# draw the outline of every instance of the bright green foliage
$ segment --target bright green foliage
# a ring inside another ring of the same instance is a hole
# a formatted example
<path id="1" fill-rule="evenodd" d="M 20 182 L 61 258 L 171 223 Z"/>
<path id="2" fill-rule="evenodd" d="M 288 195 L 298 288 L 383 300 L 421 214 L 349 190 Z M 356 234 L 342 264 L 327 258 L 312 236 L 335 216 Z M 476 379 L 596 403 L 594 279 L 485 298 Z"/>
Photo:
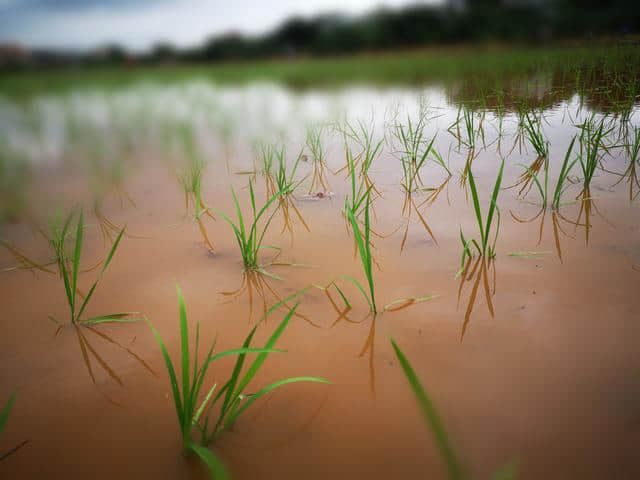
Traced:
<path id="1" fill-rule="evenodd" d="M 132 312 L 119 313 L 96 316 L 86 319 L 80 319 L 93 295 L 98 284 L 112 260 L 115 253 L 124 234 L 125 228 L 120 231 L 113 244 L 106 258 L 103 262 L 98 276 L 88 291 L 86 295 L 81 294 L 78 284 L 78 275 L 80 271 L 80 266 L 83 243 L 84 232 L 83 211 L 80 209 L 75 228 L 75 237 L 71 233 L 71 226 L 76 215 L 74 210 L 66 218 L 63 224 L 52 223 L 48 239 L 54 255 L 58 272 L 64 283 L 66 297 L 70 312 L 70 322 L 88 325 L 102 323 L 135 321 L 129 318 Z M 71 254 L 68 253 L 67 241 L 71 241 Z"/>
<path id="2" fill-rule="evenodd" d="M 463 470 L 451 445 L 441 419 L 435 407 L 424 388 L 418 379 L 409 361 L 393 339 L 391 340 L 395 353 L 422 411 L 425 421 L 429 426 L 433 432 L 436 444 L 447 467 L 448 478 L 451 480 L 461 480 L 463 477 Z"/>
<path id="3" fill-rule="evenodd" d="M 369 294 L 367 294 L 361 284 L 355 278 L 349 277 L 345 277 L 356 285 L 366 299 L 373 314 L 377 313 L 374 289 L 374 283 L 372 271 L 372 259 L 370 237 L 370 220 L 369 216 L 370 198 L 370 193 L 367 193 L 364 211 L 364 231 L 361 231 L 360 226 L 356 217 L 356 213 L 347 205 L 345 207 L 347 216 L 351 224 L 362 264 L 369 287 Z"/>
<path id="4" fill-rule="evenodd" d="M 488 255 L 491 258 L 495 256 L 495 247 L 499 231 L 500 219 L 500 215 L 497 202 L 503 175 L 504 161 L 502 161 L 494 186 L 486 220 L 483 220 L 477 189 L 472 171 L 469 168 L 469 183 L 472 195 L 473 205 L 480 234 L 481 240 L 480 246 L 474 238 L 471 241 L 482 256 Z M 495 236 L 492 244 L 489 243 L 494 216 L 497 212 L 497 219 Z M 468 244 L 462 235 L 461 236 L 464 248 L 463 255 L 463 262 L 464 264 L 465 255 L 469 253 Z"/>
<path id="5" fill-rule="evenodd" d="M 258 225 L 263 215 L 267 214 L 269 208 L 284 192 L 281 190 L 272 195 L 261 208 L 257 211 L 253 185 L 250 180 L 249 184 L 250 200 L 253 218 L 250 224 L 245 220 L 236 195 L 233 189 L 231 189 L 236 213 L 237 223 L 234 223 L 224 212 L 219 212 L 224 219 L 232 228 L 241 252 L 244 266 L 249 270 L 264 271 L 263 267 L 259 263 L 259 255 L 262 249 L 267 248 L 276 248 L 263 245 L 264 237 L 273 218 L 278 209 L 276 208 L 266 217 L 267 219 L 262 227 Z"/>
<path id="6" fill-rule="evenodd" d="M 199 360 L 199 326 L 196 327 L 195 346 L 192 361 L 190 357 L 188 322 L 185 303 L 179 286 L 177 290 L 179 300 L 180 318 L 181 356 L 180 360 L 181 380 L 179 384 L 177 373 L 163 340 L 151 322 L 147 321 L 161 350 L 169 377 L 176 413 L 182 436 L 184 449 L 196 453 L 208 467 L 213 477 L 219 479 L 228 477 L 224 465 L 206 446 L 211 445 L 220 435 L 233 426 L 241 414 L 245 412 L 259 398 L 285 384 L 300 382 L 312 382 L 329 383 L 325 379 L 314 377 L 292 377 L 277 381 L 252 394 L 247 394 L 246 389 L 259 370 L 269 353 L 282 351 L 274 348 L 276 342 L 286 327 L 297 306 L 291 309 L 269 339 L 263 348 L 255 348 L 250 345 L 257 327 L 253 328 L 245 340 L 241 348 L 228 350 L 214 354 L 215 342 L 211 345 L 201 364 Z M 237 356 L 237 360 L 230 377 L 213 397 L 218 384 L 214 383 L 200 399 L 204 380 L 210 364 L 226 356 Z M 247 354 L 258 354 L 246 372 L 242 375 L 242 369 Z M 194 430 L 200 431 L 201 439 L 200 445 L 191 438 Z M 212 417 L 212 408 L 222 399 L 217 418 Z M 268 314 L 276 310 L 282 303 L 281 302 L 269 310 Z"/>

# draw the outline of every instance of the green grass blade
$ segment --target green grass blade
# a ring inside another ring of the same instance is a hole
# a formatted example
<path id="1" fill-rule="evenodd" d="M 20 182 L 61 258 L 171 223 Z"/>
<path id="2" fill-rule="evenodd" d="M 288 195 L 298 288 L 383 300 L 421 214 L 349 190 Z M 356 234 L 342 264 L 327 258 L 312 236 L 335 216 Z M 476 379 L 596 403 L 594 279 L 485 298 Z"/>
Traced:
<path id="1" fill-rule="evenodd" d="M 16 392 L 12 392 L 6 404 L 0 413 L 0 434 L 1 434 L 8 420 L 9 415 L 16 397 Z"/>
<path id="2" fill-rule="evenodd" d="M 163 340 L 151 322 L 147 319 L 145 319 L 151 330 L 157 343 L 159 344 L 165 363 L 170 380 L 170 382 L 174 403 L 180 426 L 181 432 L 184 425 L 184 413 L 182 401 L 180 395 L 177 379 L 173 364 L 167 350 Z"/>
<path id="3" fill-rule="evenodd" d="M 224 464 L 208 449 L 202 446 L 191 443 L 188 448 L 198 455 L 201 460 L 205 463 L 211 474 L 211 478 L 217 480 L 226 480 L 230 478 Z"/>
<path id="4" fill-rule="evenodd" d="M 463 478 L 462 469 L 450 444 L 445 430 L 441 420 L 434 406 L 416 375 L 411 365 L 394 340 L 390 339 L 399 362 L 403 369 L 405 374 L 422 410 L 423 414 L 433 433 L 438 447 L 443 458 L 447 466 L 448 478 L 451 480 L 459 480 Z"/>
<path id="5" fill-rule="evenodd" d="M 497 200 L 499 193 L 502 180 L 504 165 L 504 160 L 502 160 L 498 175 L 495 182 L 487 217 L 486 224 L 484 231 L 485 236 L 483 244 L 483 249 L 486 248 L 485 243 L 488 243 L 494 212 L 497 206 Z"/>
<path id="6" fill-rule="evenodd" d="M 240 406 L 232 415 L 228 417 L 227 422 L 228 425 L 232 425 L 242 413 L 248 409 L 254 402 L 264 395 L 284 385 L 292 383 L 303 382 L 310 382 L 330 384 L 331 382 L 326 379 L 318 377 L 300 376 L 302 377 L 291 377 L 277 381 L 263 388 L 256 393 L 248 397 L 247 401 Z"/>
<path id="7" fill-rule="evenodd" d="M 75 301 L 77 293 L 77 280 L 83 241 L 83 211 L 81 208 L 77 224 L 74 253 L 72 263 L 71 288 L 72 298 L 71 307 L 72 315 L 75 316 Z"/>
<path id="8" fill-rule="evenodd" d="M 269 352 L 265 352 L 258 355 L 247 371 L 235 390 L 235 397 L 241 394 L 256 374 L 266 359 Z M 288 324 L 290 319 L 296 311 L 298 304 L 295 304 L 281 322 L 264 346 L 265 349 L 272 349 Z"/>
<path id="9" fill-rule="evenodd" d="M 486 244 L 483 224 L 478 195 L 474 177 L 471 168 L 469 168 L 468 173 L 469 182 L 471 190 L 474 209 L 477 221 L 481 236 L 483 246 Z"/>
<path id="10" fill-rule="evenodd" d="M 100 280 L 106 269 L 110 263 L 121 240 L 125 231 L 126 227 L 121 230 L 112 246 L 108 255 L 104 262 L 98 277 L 95 281 L 84 299 L 80 309 L 77 314 L 75 318 L 80 318 L 85 309 L 97 286 Z"/>
<path id="11" fill-rule="evenodd" d="M 176 289 L 179 303 L 180 333 L 181 341 L 181 357 L 182 385 L 183 405 L 185 417 L 182 419 L 185 423 L 183 428 L 189 428 L 191 421 L 190 416 L 192 412 L 190 393 L 189 375 L 190 371 L 189 365 L 190 361 L 189 356 L 189 339 L 186 309 L 183 295 L 180 287 L 176 285 Z"/>

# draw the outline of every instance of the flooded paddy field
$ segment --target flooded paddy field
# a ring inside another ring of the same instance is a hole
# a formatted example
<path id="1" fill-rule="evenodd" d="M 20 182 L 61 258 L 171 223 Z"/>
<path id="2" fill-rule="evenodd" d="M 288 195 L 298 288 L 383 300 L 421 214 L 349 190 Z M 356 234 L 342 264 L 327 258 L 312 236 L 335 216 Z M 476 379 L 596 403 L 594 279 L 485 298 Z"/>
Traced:
<path id="1" fill-rule="evenodd" d="M 95 87 L 0 101 L 2 152 L 0 251 L 0 405 L 17 392 L 0 439 L 0 478 L 208 478 L 211 474 L 190 445 L 204 445 L 234 478 L 638 478 L 640 467 L 636 447 L 640 434 L 640 210 L 640 125 L 636 77 L 600 77 L 588 85 L 552 75 L 504 78 L 499 90 L 467 77 L 418 86 L 361 84 L 299 90 L 268 81 L 232 87 L 195 79 L 170 85 L 145 82 L 105 90 Z M 184 394 L 181 327 L 188 326 L 190 359 L 186 392 L 192 392 L 202 365 L 209 366 L 193 399 Z M 417 403 L 401 358 L 404 353 L 429 400 Z M 175 369 L 178 412 L 162 349 L 150 325 L 162 339 Z M 215 339 L 215 353 L 237 348 L 236 353 L 207 362 L 207 351 Z M 176 284 L 182 292 L 187 316 L 181 324 Z M 247 384 L 241 382 L 255 359 L 262 361 Z M 261 390 L 285 377 L 293 381 L 272 391 Z M 234 376 L 237 359 L 244 359 L 242 374 Z M 250 347 L 243 342 L 256 328 Z"/>

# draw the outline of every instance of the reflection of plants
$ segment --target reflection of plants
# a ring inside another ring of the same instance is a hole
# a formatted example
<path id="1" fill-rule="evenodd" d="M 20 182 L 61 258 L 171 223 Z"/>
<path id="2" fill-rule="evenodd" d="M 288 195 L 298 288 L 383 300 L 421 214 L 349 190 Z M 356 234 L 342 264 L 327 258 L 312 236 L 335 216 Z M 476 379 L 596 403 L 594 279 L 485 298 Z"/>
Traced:
<path id="1" fill-rule="evenodd" d="M 53 252 L 54 250 L 58 272 L 64 283 L 67 302 L 69 307 L 71 323 L 88 325 L 111 322 L 123 322 L 130 321 L 131 312 L 102 315 L 85 319 L 81 318 L 98 284 L 111 261 L 118 247 L 124 233 L 124 228 L 120 231 L 103 263 L 97 278 L 85 296 L 80 290 L 78 284 L 78 276 L 83 245 L 84 227 L 82 210 L 80 210 L 76 226 L 76 236 L 71 238 L 69 229 L 75 216 L 75 211 L 69 214 L 61 228 L 56 227 L 52 228 L 52 234 L 49 239 Z M 72 257 L 67 253 L 66 242 L 72 238 Z"/>
<path id="2" fill-rule="evenodd" d="M 391 343 L 397 358 L 402 368 L 417 401 L 424 418 L 425 424 L 429 427 L 433 434 L 436 445 L 445 464 L 446 464 L 447 476 L 448 480 L 461 480 L 467 477 L 455 451 L 452 446 L 441 418 L 434 404 L 416 374 L 411 364 L 395 341 L 391 338 Z M 518 466 L 516 461 L 512 461 L 499 469 L 490 477 L 495 480 L 515 480 L 517 477 Z"/>
<path id="3" fill-rule="evenodd" d="M 494 186 L 486 219 L 483 218 L 473 172 L 469 169 L 469 182 L 471 190 L 474 210 L 480 235 L 480 243 L 474 238 L 467 240 L 461 230 L 460 235 L 462 246 L 460 269 L 461 278 L 458 293 L 458 304 L 465 281 L 470 281 L 475 278 L 466 311 L 461 337 L 463 337 L 475 303 L 477 292 L 482 278 L 489 312 L 493 318 L 494 313 L 491 297 L 495 294 L 495 268 L 496 244 L 499 233 L 500 219 L 500 214 L 497 203 L 503 173 L 504 161 L 502 161 Z M 488 271 L 493 265 L 493 288 L 490 292 L 488 276 Z M 492 227 L 495 214 L 496 216 L 495 233 L 492 240 Z M 477 252 L 477 257 L 472 267 L 472 261 L 475 256 Z M 475 246 L 475 253 L 471 248 Z"/>
<path id="4" fill-rule="evenodd" d="M 629 184 L 629 200 L 630 202 L 636 199 L 640 194 L 640 180 L 637 168 L 640 168 L 640 128 L 635 128 L 633 132 L 633 139 L 631 143 L 626 146 L 629 159 L 629 165 L 618 181 L 613 186 L 617 185 L 624 180 Z M 636 191 L 634 194 L 634 187 Z"/>
<path id="5" fill-rule="evenodd" d="M 305 179 L 299 180 L 295 179 L 296 172 L 302 157 L 302 151 L 297 157 L 290 171 L 287 171 L 284 147 L 276 151 L 278 163 L 271 190 L 267 189 L 268 195 L 275 195 L 278 191 L 283 193 L 277 198 L 283 215 L 283 228 L 281 233 L 287 230 L 291 237 L 293 243 L 293 229 L 291 211 L 293 211 L 304 227 L 309 233 L 310 230 L 301 213 L 295 204 L 294 197 L 295 191 Z"/>
<path id="6" fill-rule="evenodd" d="M 181 365 L 181 384 L 179 383 L 174 366 L 163 340 L 152 324 L 148 322 L 151 329 L 162 352 L 170 381 L 175 408 L 182 436 L 184 450 L 193 452 L 199 456 L 216 479 L 227 478 L 228 474 L 223 464 L 207 447 L 217 440 L 224 432 L 233 427 L 239 417 L 261 397 L 286 384 L 300 382 L 312 382 L 329 383 L 325 379 L 314 377 L 292 377 L 279 380 L 251 394 L 246 393 L 246 389 L 261 367 L 270 352 L 282 352 L 274 348 L 277 341 L 286 327 L 296 308 L 291 309 L 269 339 L 263 348 L 255 348 L 250 345 L 257 327 L 253 328 L 240 348 L 228 350 L 214 354 L 215 342 L 209 349 L 203 361 L 199 364 L 199 326 L 196 327 L 195 348 L 192 362 L 190 358 L 189 333 L 185 303 L 179 287 L 178 294 L 180 311 Z M 210 365 L 217 360 L 229 356 L 238 356 L 230 377 L 216 393 L 217 383 L 207 390 L 202 390 L 206 374 Z M 243 375 L 242 371 L 247 354 L 257 354 L 256 358 Z M 212 408 L 220 401 L 222 402 L 217 415 L 212 415 Z M 200 433 L 200 442 L 193 441 L 192 436 L 194 430 Z M 274 311 L 279 305 L 275 305 L 269 312 Z"/>
<path id="7" fill-rule="evenodd" d="M 377 143 L 374 139 L 374 128 L 373 121 L 368 125 L 361 120 L 357 120 L 356 125 L 350 123 L 346 118 L 343 126 L 338 126 L 338 128 L 343 135 L 347 152 L 348 158 L 351 157 L 351 167 L 348 163 L 338 171 L 346 169 L 350 171 L 359 166 L 358 173 L 359 177 L 367 188 L 372 187 L 376 193 L 381 194 L 376 189 L 373 182 L 369 176 L 369 172 L 374 161 L 380 155 L 384 138 L 380 139 Z M 356 144 L 359 150 L 354 156 L 347 145 L 347 138 Z"/>
<path id="8" fill-rule="evenodd" d="M 563 230 L 559 225 L 559 221 L 564 220 L 573 223 L 562 216 L 559 211 L 563 194 L 570 185 L 568 178 L 573 167 L 578 160 L 577 157 L 570 161 L 571 155 L 575 141 L 574 136 L 566 152 L 553 193 L 553 197 L 551 200 L 552 218 L 554 229 L 554 235 L 557 249 L 560 260 L 562 260 L 558 232 Z M 549 162 L 546 157 L 542 163 L 543 180 L 538 179 L 538 172 L 528 174 L 530 183 L 529 190 L 533 184 L 535 185 L 542 201 L 540 209 L 533 217 L 526 219 L 520 218 L 510 211 L 511 216 L 519 223 L 530 223 L 541 217 L 538 239 L 538 244 L 541 244 L 543 231 L 549 200 L 548 190 L 549 178 Z"/>
<path id="9" fill-rule="evenodd" d="M 396 148 L 402 167 L 402 179 L 401 184 L 404 194 L 402 213 L 407 218 L 401 245 L 402 252 L 407 238 L 412 213 L 415 212 L 423 227 L 436 245 L 437 241 L 430 227 L 413 198 L 414 193 L 429 190 L 424 187 L 420 172 L 432 153 L 437 162 L 450 173 L 443 160 L 433 147 L 435 140 L 435 134 L 429 141 L 425 136 L 425 130 L 427 123 L 427 111 L 424 105 L 421 105 L 418 119 L 413 123 L 408 116 L 406 125 L 396 122 L 392 127 L 392 137 L 399 146 Z M 434 197 L 430 194 L 423 204 L 427 203 Z"/>
<path id="10" fill-rule="evenodd" d="M 80 266 L 85 228 L 82 209 L 77 215 L 74 209 L 63 219 L 56 217 L 50 222 L 49 233 L 39 230 L 49 245 L 52 259 L 50 263 L 42 264 L 31 259 L 3 240 L 0 243 L 20 262 L 21 268 L 30 269 L 36 269 L 48 273 L 57 273 L 62 280 L 65 288 L 66 298 L 70 313 L 70 323 L 75 324 L 89 325 L 112 322 L 124 322 L 133 321 L 129 318 L 132 312 L 102 315 L 85 319 L 81 318 L 93 295 L 101 279 L 113 258 L 121 240 L 125 232 L 124 228 L 120 231 L 102 265 L 98 276 L 86 294 L 82 292 L 78 284 L 78 277 L 80 273 L 88 272 L 99 266 L 100 262 L 82 271 Z M 75 235 L 73 233 L 72 225 L 76 216 Z M 55 265 L 57 272 L 47 267 Z"/>
<path id="11" fill-rule="evenodd" d="M 326 161 L 326 153 L 322 141 L 322 136 L 323 130 L 322 126 L 315 126 L 307 129 L 306 145 L 310 152 L 311 158 L 313 165 L 313 171 L 311 183 L 309 189 L 309 193 L 316 191 L 328 191 L 328 182 L 326 178 L 326 172 L 327 168 Z"/>
<path id="12" fill-rule="evenodd" d="M 206 164 L 196 152 L 190 130 L 184 127 L 182 131 L 182 144 L 187 157 L 186 160 L 187 164 L 178 177 L 184 193 L 186 214 L 188 214 L 190 200 L 193 205 L 194 213 L 194 217 L 197 223 L 205 244 L 211 252 L 215 249 L 209 238 L 203 222 L 202 217 L 206 215 L 215 220 L 209 208 L 203 200 L 202 189 L 202 178 Z"/>
<path id="13" fill-rule="evenodd" d="M 597 124 L 593 115 L 577 127 L 580 129 L 579 141 L 580 147 L 579 158 L 583 176 L 583 190 L 581 194 L 589 190 L 594 173 L 600 162 L 600 151 L 606 148 L 603 141 L 611 129 L 605 130 L 605 117 Z"/>

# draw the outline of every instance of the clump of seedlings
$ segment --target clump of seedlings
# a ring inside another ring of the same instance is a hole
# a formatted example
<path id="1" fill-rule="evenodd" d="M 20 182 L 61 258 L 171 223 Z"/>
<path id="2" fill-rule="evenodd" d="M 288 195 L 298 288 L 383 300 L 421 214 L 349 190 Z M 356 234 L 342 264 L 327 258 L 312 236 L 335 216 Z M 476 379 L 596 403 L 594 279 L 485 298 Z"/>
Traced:
<path id="1" fill-rule="evenodd" d="M 540 119 L 527 113 L 524 121 L 524 125 L 527 139 L 534 149 L 537 155 L 536 159 L 529 165 L 519 165 L 524 168 L 524 172 L 520 176 L 514 184 L 506 188 L 513 188 L 520 187 L 518 197 L 525 198 L 535 182 L 538 186 L 537 176 L 541 169 L 547 174 L 549 163 L 549 145 L 542 131 Z"/>
<path id="2" fill-rule="evenodd" d="M 467 150 L 465 165 L 460 175 L 460 185 L 466 187 L 467 180 L 469 171 L 476 156 L 477 137 L 481 138 L 484 148 L 485 146 L 484 120 L 485 112 L 480 113 L 480 118 L 477 124 L 474 111 L 465 106 L 461 106 L 458 110 L 456 120 L 449 126 L 447 130 L 458 142 L 458 152 L 464 146 Z"/>
<path id="3" fill-rule="evenodd" d="M 606 117 L 602 118 L 600 122 L 596 122 L 594 114 L 590 118 L 578 126 L 580 130 L 579 141 L 579 159 L 582 172 L 582 179 L 583 187 L 576 199 L 580 199 L 580 208 L 577 219 L 574 223 L 576 230 L 578 226 L 583 226 L 585 230 L 585 243 L 588 244 L 590 234 L 592 210 L 599 213 L 590 191 L 591 183 L 595 172 L 601 162 L 602 158 L 601 151 L 608 152 L 608 148 L 604 143 L 605 138 L 613 130 L 613 126 L 605 130 L 605 123 Z M 581 222 L 584 213 L 584 223 Z"/>
<path id="4" fill-rule="evenodd" d="M 640 168 L 640 128 L 636 127 L 633 131 L 633 137 L 631 143 L 627 144 L 626 148 L 629 160 L 629 165 L 618 181 L 613 185 L 615 186 L 624 180 L 629 184 L 629 201 L 631 202 L 637 198 L 640 194 L 640 179 L 637 168 Z M 636 189 L 634 194 L 634 188 Z"/>
<path id="5" fill-rule="evenodd" d="M 189 342 L 189 329 L 185 303 L 181 292 L 178 287 L 180 318 L 181 356 L 180 358 L 181 382 L 178 381 L 176 370 L 163 340 L 151 322 L 148 323 L 161 350 L 169 377 L 176 414 L 181 431 L 184 451 L 196 453 L 205 464 L 215 479 L 228 478 L 228 474 L 222 461 L 209 449 L 224 433 L 235 425 L 241 415 L 247 411 L 257 400 L 284 385 L 299 382 L 329 383 L 325 378 L 302 376 L 285 378 L 272 383 L 252 393 L 247 393 L 247 389 L 270 353 L 284 352 L 275 348 L 275 344 L 284 331 L 296 309 L 297 305 L 291 309 L 262 348 L 255 348 L 250 345 L 258 326 L 250 331 L 241 348 L 214 353 L 215 341 L 208 350 L 202 362 L 199 361 L 199 324 L 196 325 L 195 348 L 191 361 Z M 236 356 L 237 360 L 230 376 L 218 389 L 218 382 L 203 390 L 204 381 L 210 365 L 216 361 L 227 356 Z M 247 356 L 256 354 L 256 358 L 243 374 L 243 368 Z M 193 433 L 199 433 L 200 441 L 193 440 Z M 269 312 L 273 311 L 280 305 L 275 305 Z M 216 405 L 219 409 L 214 413 Z"/>
<path id="6" fill-rule="evenodd" d="M 131 350 L 94 327 L 107 323 L 126 323 L 138 321 L 134 316 L 139 312 L 127 312 L 104 314 L 85 318 L 84 314 L 106 270 L 110 264 L 125 233 L 124 227 L 118 234 L 105 260 L 81 271 L 81 259 L 84 242 L 84 229 L 83 212 L 80 208 L 79 212 L 73 210 L 64 218 L 55 218 L 50 222 L 49 233 L 39 230 L 48 243 L 53 260 L 46 264 L 40 264 L 30 259 L 7 243 L 2 242 L 21 264 L 22 268 L 35 269 L 52 274 L 57 274 L 63 283 L 69 312 L 69 324 L 75 330 L 85 365 L 94 384 L 98 386 L 90 358 L 94 358 L 106 373 L 121 386 L 125 386 L 123 381 L 91 344 L 85 333 L 90 332 L 102 340 L 123 350 L 150 372 L 156 374 L 147 363 Z M 82 290 L 79 284 L 79 275 L 101 266 L 97 277 L 86 292 Z M 54 316 L 49 316 L 50 320 L 58 325 L 55 335 L 60 334 L 64 327 Z M 101 391 L 109 401 L 114 402 Z"/>
<path id="7" fill-rule="evenodd" d="M 308 193 L 321 192 L 328 192 L 329 186 L 326 176 L 327 167 L 326 160 L 326 153 L 322 140 L 323 130 L 323 126 L 316 126 L 307 128 L 306 145 L 310 154 L 310 159 L 312 163 L 312 167 L 313 171 Z"/>
<path id="8" fill-rule="evenodd" d="M 482 215 L 477 189 L 472 171 L 469 169 L 469 183 L 471 191 L 475 216 L 480 236 L 480 243 L 474 238 L 467 240 L 461 230 L 460 235 L 462 246 L 462 251 L 459 274 L 461 278 L 458 293 L 458 305 L 465 281 L 474 280 L 473 286 L 468 303 L 461 335 L 462 340 L 468 324 L 474 306 L 479 285 L 482 278 L 487 303 L 490 314 L 494 316 L 492 297 L 495 293 L 495 283 L 496 277 L 495 268 L 496 246 L 500 224 L 500 213 L 497 202 L 503 175 L 504 161 L 502 161 L 494 186 L 486 219 Z M 493 289 L 489 287 L 488 271 L 493 267 Z M 492 228 L 495 215 L 496 219 L 495 232 L 492 239 Z M 471 263 L 475 257 L 475 262 Z"/>
<path id="9" fill-rule="evenodd" d="M 128 317 L 136 312 L 129 312 L 103 315 L 87 318 L 81 318 L 101 279 L 113 258 L 123 236 L 125 232 L 125 227 L 120 231 L 104 260 L 82 271 L 80 267 L 85 227 L 82 208 L 78 212 L 74 209 L 65 218 L 55 217 L 50 223 L 48 233 L 41 229 L 39 231 L 48 244 L 52 260 L 47 263 L 36 262 L 28 257 L 4 240 L 0 241 L 19 262 L 21 268 L 30 269 L 35 269 L 52 274 L 57 274 L 63 282 L 69 311 L 69 319 L 71 324 L 94 325 L 99 323 L 131 321 Z M 87 272 L 96 268 L 102 263 L 98 276 L 86 294 L 79 288 L 78 279 L 80 273 Z M 75 219 L 75 228 L 71 228 Z"/>
<path id="10" fill-rule="evenodd" d="M 214 220 L 211 210 L 204 201 L 202 191 L 202 180 L 206 164 L 202 159 L 196 150 L 191 132 L 185 126 L 181 131 L 182 144 L 186 155 L 186 164 L 183 170 L 178 177 L 184 193 L 185 199 L 185 214 L 189 215 L 189 208 L 190 202 L 193 206 L 194 218 L 198 226 L 206 247 L 213 253 L 214 247 L 208 235 L 202 219 L 205 215 Z"/>
<path id="11" fill-rule="evenodd" d="M 264 237 L 278 209 L 276 208 L 269 213 L 269 208 L 284 192 L 281 190 L 272 195 L 260 209 L 257 209 L 253 185 L 253 181 L 249 181 L 250 204 L 252 213 L 252 218 L 245 219 L 241 209 L 233 187 L 231 189 L 236 215 L 236 222 L 222 212 L 218 212 L 223 218 L 232 228 L 242 255 L 243 264 L 246 270 L 254 271 L 271 276 L 273 275 L 264 270 L 273 263 L 265 265 L 260 263 L 260 255 L 263 249 L 270 249 L 280 251 L 278 247 L 263 244 Z M 266 220 L 261 222 L 263 215 Z"/>
<path id="12" fill-rule="evenodd" d="M 344 212 L 350 222 L 359 256 L 367 282 L 368 289 L 364 288 L 361 282 L 352 276 L 344 275 L 341 277 L 349 281 L 358 289 L 365 299 L 372 314 L 376 315 L 379 311 L 376 301 L 375 294 L 375 285 L 373 275 L 373 264 L 376 263 L 371 252 L 371 237 L 370 214 L 371 192 L 368 190 L 363 198 L 364 204 L 362 209 L 364 217 L 364 220 L 361 226 L 357 218 L 357 211 L 354 210 L 349 203 L 345 203 Z M 383 311 L 395 311 L 416 303 L 433 299 L 435 295 L 428 295 L 430 296 L 406 298 L 396 300 L 384 306 Z M 351 309 L 351 304 L 337 284 L 334 279 L 325 287 L 317 287 L 327 292 L 332 285 L 337 290 L 348 309 Z"/>
<path id="13" fill-rule="evenodd" d="M 428 119 L 427 108 L 421 103 L 418 119 L 414 123 L 408 116 L 406 125 L 397 122 L 392 126 L 391 131 L 393 141 L 397 146 L 395 150 L 402 165 L 402 177 L 401 184 L 404 194 L 402 213 L 406 220 L 401 246 L 401 251 L 403 250 L 408 234 L 412 213 L 415 212 L 420 222 L 432 240 L 437 246 L 437 241 L 434 234 L 420 209 L 412 198 L 415 193 L 426 190 L 421 177 L 420 172 L 427 161 L 430 153 L 435 152 L 433 145 L 437 135 L 434 135 L 429 141 L 426 137 L 425 130 Z M 441 157 L 436 154 L 438 162 L 444 164 Z M 426 203 L 431 199 L 427 198 Z"/>
<path id="14" fill-rule="evenodd" d="M 98 276 L 85 295 L 78 286 L 78 277 L 82 252 L 84 232 L 83 211 L 80 210 L 76 221 L 75 236 L 71 235 L 71 225 L 76 216 L 75 210 L 69 214 L 62 225 L 53 223 L 49 240 L 51 249 L 55 256 L 55 264 L 64 284 L 67 302 L 69 308 L 70 320 L 72 324 L 92 325 L 103 323 L 136 321 L 130 317 L 137 312 L 130 312 L 105 314 L 88 318 L 82 318 L 83 314 L 91 299 L 101 279 L 113 258 L 125 231 L 124 228 L 120 231 L 101 267 Z M 69 243 L 72 251 L 70 256 L 67 246 Z"/>
<path id="15" fill-rule="evenodd" d="M 369 174 L 372 164 L 381 154 L 384 137 L 376 142 L 374 138 L 374 127 L 373 120 L 368 124 L 358 118 L 355 125 L 350 122 L 345 117 L 344 125 L 337 125 L 338 130 L 342 133 L 347 153 L 347 163 L 337 173 L 346 170 L 350 173 L 353 169 L 358 168 L 358 175 L 367 188 L 371 187 L 379 195 L 381 194 L 376 188 Z M 358 147 L 357 153 L 353 155 L 348 145 L 349 140 Z M 349 162 L 349 155 L 351 158 L 351 165 Z"/>
<path id="16" fill-rule="evenodd" d="M 295 203 L 294 194 L 297 189 L 305 179 L 296 180 L 296 173 L 302 157 L 302 150 L 297 157 L 290 171 L 287 170 L 286 156 L 284 145 L 279 149 L 274 149 L 277 162 L 277 168 L 274 175 L 271 178 L 270 184 L 267 188 L 267 198 L 276 194 L 282 192 L 278 197 L 279 206 L 283 216 L 283 227 L 281 233 L 288 231 L 293 245 L 293 224 L 291 212 L 293 212 L 300 221 L 306 230 L 310 232 L 309 227 Z"/>

